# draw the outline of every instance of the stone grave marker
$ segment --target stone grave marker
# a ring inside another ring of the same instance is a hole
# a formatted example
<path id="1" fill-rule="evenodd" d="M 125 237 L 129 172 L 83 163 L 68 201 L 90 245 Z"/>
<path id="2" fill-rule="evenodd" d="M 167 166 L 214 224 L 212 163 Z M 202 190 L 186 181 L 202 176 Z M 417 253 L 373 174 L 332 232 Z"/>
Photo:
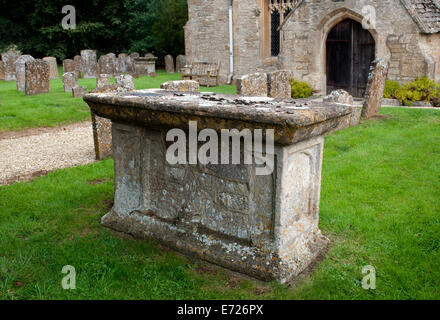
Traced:
<path id="1" fill-rule="evenodd" d="M 291 99 L 292 94 L 291 90 L 291 86 L 290 79 L 291 79 L 289 71 L 279 70 L 281 71 L 277 71 L 268 73 L 268 96 L 273 98 L 284 99 Z"/>
<path id="2" fill-rule="evenodd" d="M 131 75 L 120 75 L 115 77 L 116 84 L 120 85 L 125 88 L 125 89 L 130 91 L 132 90 L 136 90 L 134 85 L 133 78 Z"/>
<path id="3" fill-rule="evenodd" d="M 75 75 L 76 73 L 78 79 L 82 77 L 82 59 L 80 55 L 76 55 L 73 60 L 74 60 L 75 71 Z"/>
<path id="4" fill-rule="evenodd" d="M 166 55 L 165 58 L 165 68 L 167 73 L 174 73 L 174 59 L 172 55 Z"/>
<path id="5" fill-rule="evenodd" d="M 74 98 L 81 97 L 83 97 L 88 93 L 87 88 L 88 87 L 82 86 L 77 86 L 72 88 L 72 93 Z"/>
<path id="6" fill-rule="evenodd" d="M 82 50 L 81 53 L 81 58 L 82 70 L 84 78 L 96 78 L 98 73 L 97 72 L 98 68 L 97 64 L 97 60 L 96 51 L 92 50 Z"/>
<path id="7" fill-rule="evenodd" d="M 26 63 L 30 61 L 34 61 L 35 60 L 32 56 L 28 55 L 22 55 L 14 62 L 15 68 L 16 86 L 18 91 L 25 91 L 26 75 Z"/>
<path id="8" fill-rule="evenodd" d="M 122 53 L 118 55 L 116 69 L 116 73 L 122 74 L 127 72 L 127 60 L 128 56 L 124 53 Z"/>
<path id="9" fill-rule="evenodd" d="M 388 73 L 389 63 L 384 59 L 378 59 L 373 61 L 371 66 L 370 71 L 368 78 L 367 86 L 365 94 L 365 100 L 362 111 L 362 119 L 368 119 L 377 115 L 380 111 L 381 106 L 387 77 Z"/>
<path id="10" fill-rule="evenodd" d="M 50 74 L 50 79 L 58 79 L 59 77 L 58 71 L 57 60 L 55 57 L 44 57 L 43 60 L 47 62 L 48 62 L 49 66 Z"/>
<path id="11" fill-rule="evenodd" d="M 110 74 L 99 74 L 96 80 L 96 88 L 101 88 L 107 85 L 110 85 L 110 81 L 112 77 L 112 75 Z"/>
<path id="12" fill-rule="evenodd" d="M 75 72 L 75 65 L 74 60 L 70 59 L 66 59 L 64 60 L 63 61 L 63 73 L 72 72 L 76 73 Z"/>
<path id="13" fill-rule="evenodd" d="M 10 51 L 1 54 L 1 58 L 3 62 L 4 66 L 4 80 L 9 81 L 14 81 L 16 80 L 15 73 L 15 67 L 14 62 L 22 55 L 18 52 L 14 51 Z"/>
<path id="14" fill-rule="evenodd" d="M 64 91 L 67 92 L 72 92 L 72 88 L 77 87 L 78 85 L 78 80 L 74 72 L 68 72 L 63 74 L 62 79 L 64 87 Z"/>
<path id="15" fill-rule="evenodd" d="M 255 73 L 253 74 L 245 75 L 237 79 L 237 92 L 239 95 L 250 96 L 255 96 L 268 97 L 268 78 L 266 73 Z"/>
<path id="16" fill-rule="evenodd" d="M 0 80 L 5 80 L 5 75 L 4 64 L 2 60 L 0 60 Z"/>
<path id="17" fill-rule="evenodd" d="M 181 68 L 185 67 L 186 63 L 186 56 L 184 55 L 178 55 L 176 59 L 176 72 L 181 72 Z"/>
<path id="18" fill-rule="evenodd" d="M 200 87 L 199 82 L 192 80 L 183 80 L 179 81 L 170 81 L 160 84 L 160 88 L 168 91 L 189 92 L 200 92 Z"/>
<path id="19" fill-rule="evenodd" d="M 49 63 L 41 59 L 36 59 L 32 61 L 28 61 L 25 65 L 25 95 L 32 95 L 50 92 L 50 68 Z"/>

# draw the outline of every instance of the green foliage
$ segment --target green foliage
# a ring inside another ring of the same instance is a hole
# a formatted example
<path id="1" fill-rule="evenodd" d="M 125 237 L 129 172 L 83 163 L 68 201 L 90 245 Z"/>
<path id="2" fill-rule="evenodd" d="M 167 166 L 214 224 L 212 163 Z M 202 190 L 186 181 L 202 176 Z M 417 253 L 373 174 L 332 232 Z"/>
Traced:
<path id="1" fill-rule="evenodd" d="M 387 80 L 384 95 L 385 98 L 391 98 L 398 99 L 402 105 L 406 105 L 411 106 L 414 102 L 419 101 L 429 102 L 435 106 L 439 106 L 440 94 L 440 83 L 437 84 L 432 80 L 425 76 L 417 79 L 411 82 L 405 82 L 402 87 L 398 82 Z"/>
<path id="2" fill-rule="evenodd" d="M 295 79 L 291 79 L 292 97 L 293 98 L 295 99 L 306 98 L 312 95 L 313 94 L 313 90 L 306 82 L 296 81 Z"/>
<path id="3" fill-rule="evenodd" d="M 15 44 L 23 53 L 30 54 L 36 57 L 54 56 L 61 60 L 79 54 L 80 50 L 89 48 L 98 50 L 98 54 L 113 52 L 117 53 L 124 52 L 129 53 L 136 51 L 142 53 L 153 52 L 160 56 L 169 53 L 176 55 L 184 52 L 184 42 L 183 27 L 188 18 L 187 5 L 187 0 L 96 0 L 90 1 L 72 0 L 68 3 L 76 8 L 76 29 L 64 30 L 61 25 L 61 21 L 67 15 L 62 13 L 62 8 L 67 3 L 63 0 L 22 0 L 18 1 L 0 0 L 0 51 L 4 51 L 10 44 Z"/>
<path id="4" fill-rule="evenodd" d="M 395 98 L 397 91 L 399 91 L 401 89 L 401 85 L 396 81 L 388 80 L 387 78 L 386 83 L 386 84 L 384 92 L 384 98 Z"/>

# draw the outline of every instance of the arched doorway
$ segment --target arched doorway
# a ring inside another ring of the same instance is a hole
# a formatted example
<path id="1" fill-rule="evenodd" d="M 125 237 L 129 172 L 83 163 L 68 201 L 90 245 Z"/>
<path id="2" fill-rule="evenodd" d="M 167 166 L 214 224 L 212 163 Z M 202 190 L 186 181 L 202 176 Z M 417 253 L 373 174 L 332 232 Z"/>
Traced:
<path id="1" fill-rule="evenodd" d="M 363 97 L 367 83 L 370 64 L 375 59 L 375 42 L 369 31 L 363 28 L 361 24 L 351 19 L 346 19 L 337 24 L 329 33 L 326 42 L 326 62 L 327 84 L 327 92 L 329 93 L 334 90 L 343 89 L 347 91 L 355 97 Z"/>

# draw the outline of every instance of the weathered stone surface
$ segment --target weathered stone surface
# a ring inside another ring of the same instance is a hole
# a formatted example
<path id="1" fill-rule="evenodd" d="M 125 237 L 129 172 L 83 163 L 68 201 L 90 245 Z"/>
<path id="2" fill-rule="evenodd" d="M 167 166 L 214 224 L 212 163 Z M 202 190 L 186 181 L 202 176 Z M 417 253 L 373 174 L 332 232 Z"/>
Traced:
<path id="1" fill-rule="evenodd" d="M 174 67 L 174 59 L 172 55 L 166 55 L 165 58 L 165 68 L 167 73 L 173 73 L 175 72 Z"/>
<path id="2" fill-rule="evenodd" d="M 5 75 L 4 64 L 2 60 L 0 60 L 0 80 L 5 80 Z"/>
<path id="3" fill-rule="evenodd" d="M 115 77 L 116 84 L 120 85 L 126 89 L 130 91 L 132 90 L 136 90 L 134 85 L 133 78 L 131 75 L 120 75 Z"/>
<path id="4" fill-rule="evenodd" d="M 78 85 L 78 80 L 74 72 L 68 72 L 63 74 L 62 79 L 65 93 L 66 92 L 72 92 L 72 88 L 77 87 Z"/>
<path id="5" fill-rule="evenodd" d="M 186 56 L 184 55 L 178 55 L 176 59 L 176 72 L 180 72 L 181 70 L 181 68 L 185 67 L 186 63 Z"/>
<path id="6" fill-rule="evenodd" d="M 291 79 L 289 71 L 279 70 L 281 71 L 270 72 L 267 79 L 268 83 L 268 96 L 273 98 L 284 99 L 290 99 L 292 94 L 291 91 L 291 85 L 290 81 Z"/>
<path id="7" fill-rule="evenodd" d="M 254 73 L 256 74 L 251 74 L 240 77 L 237 81 L 237 92 L 239 95 L 250 96 L 256 96 L 267 97 L 268 93 L 268 78 L 266 73 Z"/>
<path id="8" fill-rule="evenodd" d="M 81 52 L 82 70 L 84 78 L 96 78 L 98 73 L 98 69 L 96 51 L 92 50 L 82 50 Z"/>
<path id="9" fill-rule="evenodd" d="M 122 53 L 118 55 L 116 67 L 116 73 L 122 74 L 120 73 L 126 73 L 127 71 L 127 62 L 128 56 L 124 53 Z"/>
<path id="10" fill-rule="evenodd" d="M 78 79 L 82 77 L 82 59 L 80 55 L 76 55 L 73 60 L 74 60 L 75 73 Z"/>
<path id="11" fill-rule="evenodd" d="M 70 59 L 67 59 L 63 60 L 63 73 L 71 72 L 75 72 L 75 65 L 74 60 Z"/>
<path id="12" fill-rule="evenodd" d="M 19 58 L 21 54 L 19 52 L 11 51 L 10 52 L 6 52 L 1 54 L 1 56 L 4 66 L 4 80 L 8 81 L 12 81 L 16 80 L 15 73 L 15 61 Z"/>
<path id="13" fill-rule="evenodd" d="M 341 89 L 342 90 L 337 90 L 333 91 L 328 95 L 323 98 L 323 101 L 327 103 L 337 103 L 349 105 L 352 105 L 354 100 L 352 96 L 346 91 Z"/>
<path id="14" fill-rule="evenodd" d="M 247 97 L 210 94 L 182 93 L 178 95 L 162 90 L 144 90 L 121 94 L 91 94 L 84 97 L 94 114 L 111 119 L 113 123 L 113 149 L 115 173 L 115 206 L 102 220 L 103 225 L 143 238 L 152 237 L 170 246 L 220 265 L 266 280 L 276 279 L 284 282 L 297 275 L 310 265 L 328 244 L 328 240 L 321 233 L 318 227 L 321 174 L 324 134 L 351 118 L 350 106 L 316 104 L 289 100 L 275 100 L 271 98 Z M 275 159 L 273 173 L 264 176 L 256 175 L 256 165 L 171 165 L 165 160 L 166 145 L 163 138 L 170 128 L 181 128 L 187 130 L 189 119 L 197 121 L 199 130 L 209 128 L 218 132 L 222 129 L 273 129 L 276 143 L 273 154 Z"/>
<path id="15" fill-rule="evenodd" d="M 368 82 L 365 96 L 365 100 L 362 111 L 362 119 L 367 119 L 373 117 L 379 113 L 381 108 L 384 90 L 388 73 L 389 63 L 384 59 L 378 59 L 373 61 L 368 78 Z"/>
<path id="16" fill-rule="evenodd" d="M 145 57 L 147 60 L 147 72 L 148 76 L 153 77 L 157 76 L 156 75 L 156 62 L 158 58 L 153 55 L 154 54 L 149 53 L 145 55 Z"/>
<path id="17" fill-rule="evenodd" d="M 72 93 L 74 98 L 81 97 L 83 97 L 88 93 L 87 88 L 88 87 L 82 86 L 72 87 Z"/>
<path id="18" fill-rule="evenodd" d="M 16 86 L 18 91 L 25 91 L 25 86 L 26 78 L 25 80 L 26 74 L 26 68 L 25 66 L 27 62 L 36 60 L 31 56 L 29 55 L 22 55 L 14 62 L 15 68 Z"/>
<path id="19" fill-rule="evenodd" d="M 110 74 L 99 74 L 96 80 L 96 87 L 99 88 L 103 87 L 107 85 L 110 85 L 110 81 L 112 77 L 112 75 Z"/>
<path id="20" fill-rule="evenodd" d="M 352 108 L 352 114 L 350 122 L 350 126 L 355 126 L 359 124 L 361 119 L 362 107 L 363 106 L 359 106 L 353 105 Z"/>
<path id="21" fill-rule="evenodd" d="M 109 54 L 100 56 L 98 62 L 98 70 L 99 74 L 105 74 L 114 75 L 115 71 L 115 66 L 114 61 L 112 55 Z"/>
<path id="22" fill-rule="evenodd" d="M 140 58 L 135 58 L 134 61 L 135 73 L 139 75 L 148 75 L 148 58 L 142 57 L 138 57 Z"/>
<path id="23" fill-rule="evenodd" d="M 159 88 L 169 91 L 190 92 L 200 92 L 200 86 L 198 82 L 197 81 L 189 80 L 183 80 L 181 81 L 169 81 L 161 84 Z"/>
<path id="24" fill-rule="evenodd" d="M 41 59 L 37 59 L 32 61 L 28 61 L 25 65 L 26 72 L 25 75 L 25 95 L 31 95 L 49 92 L 50 88 L 50 70 L 49 63 Z"/>
<path id="25" fill-rule="evenodd" d="M 59 77 L 58 70 L 57 59 L 54 57 L 44 57 L 43 60 L 47 62 L 48 62 L 49 66 L 50 74 L 50 79 L 58 79 Z"/>
<path id="26" fill-rule="evenodd" d="M 94 141 L 95 151 L 95 155 L 97 160 L 101 160 L 112 156 L 112 121 L 108 119 L 100 117 L 93 113 L 92 114 L 92 121 Z"/>

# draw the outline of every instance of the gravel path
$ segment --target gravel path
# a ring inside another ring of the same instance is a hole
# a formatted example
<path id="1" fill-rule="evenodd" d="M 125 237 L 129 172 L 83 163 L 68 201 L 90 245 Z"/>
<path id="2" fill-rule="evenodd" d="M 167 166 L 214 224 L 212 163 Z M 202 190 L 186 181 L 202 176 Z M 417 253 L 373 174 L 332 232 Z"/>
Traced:
<path id="1" fill-rule="evenodd" d="M 95 159 L 93 137 L 91 122 L 83 122 L 64 126 L 53 128 L 47 128 L 33 129 L 17 132 L 9 132 L 0 134 L 0 185 L 9 184 L 19 181 L 26 181 L 58 169 L 80 165 L 93 163 Z"/>

